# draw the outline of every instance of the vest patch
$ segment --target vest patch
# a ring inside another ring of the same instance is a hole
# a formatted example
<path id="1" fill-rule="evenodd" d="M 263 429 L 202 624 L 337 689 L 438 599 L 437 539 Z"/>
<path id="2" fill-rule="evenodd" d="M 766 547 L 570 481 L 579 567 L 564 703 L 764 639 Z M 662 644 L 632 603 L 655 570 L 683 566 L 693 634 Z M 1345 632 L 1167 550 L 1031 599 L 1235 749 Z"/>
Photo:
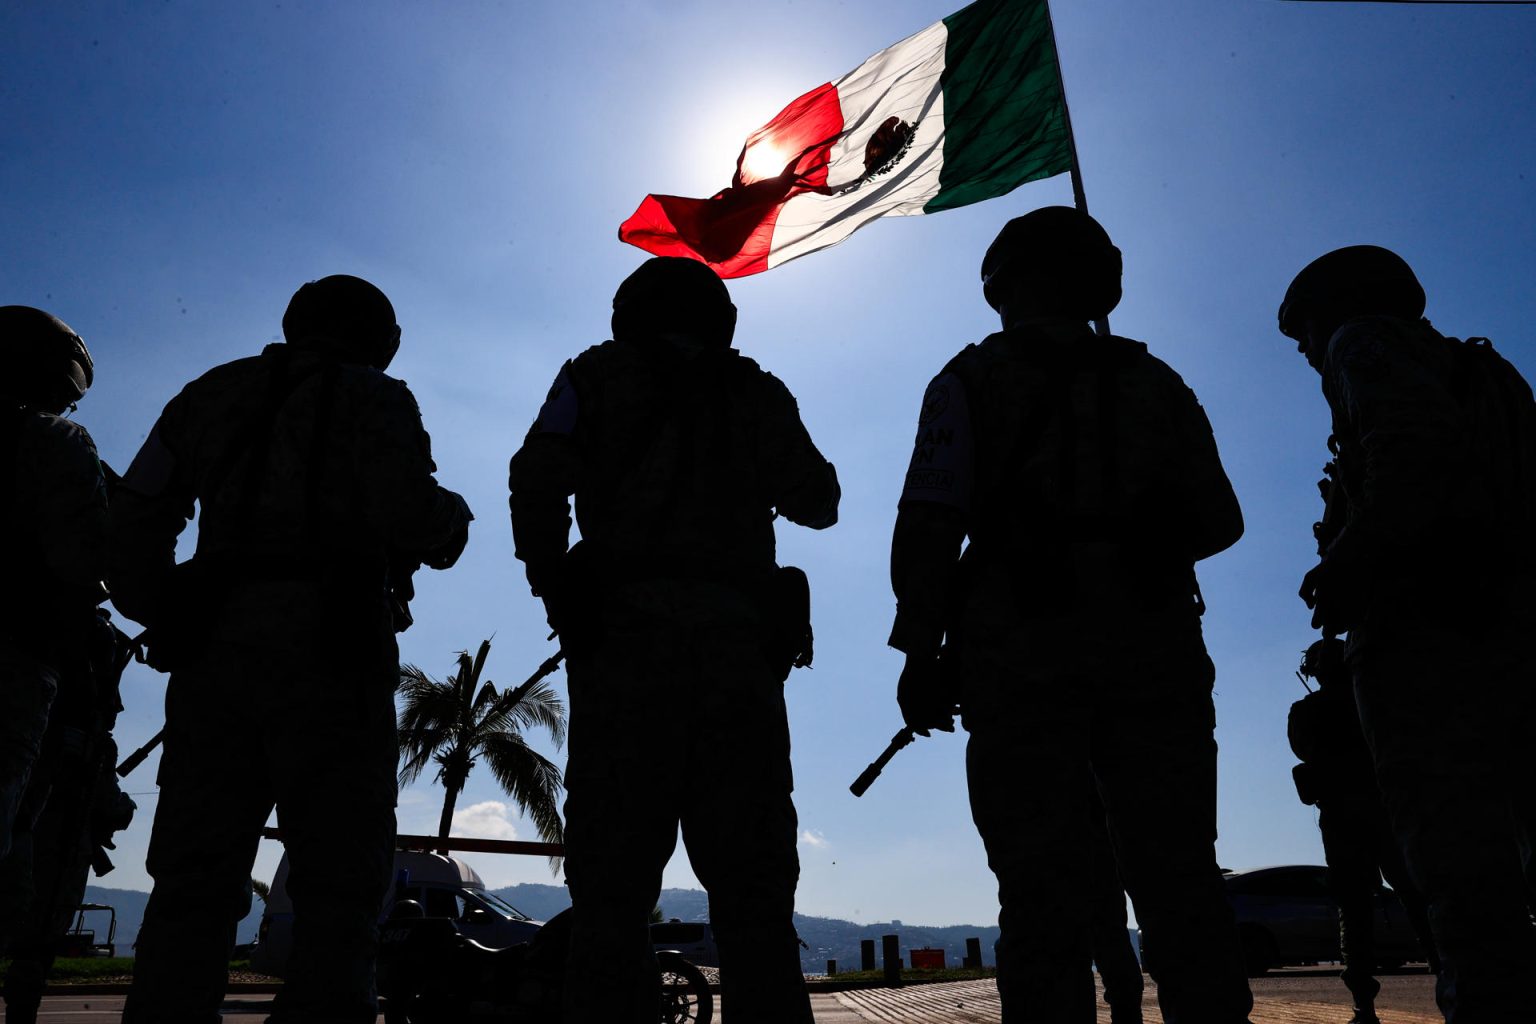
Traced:
<path id="1" fill-rule="evenodd" d="M 937 503 L 968 510 L 974 486 L 974 460 L 970 418 L 963 386 L 955 373 L 947 372 L 934 379 L 925 393 L 912 455 L 901 498 L 901 502 L 920 501 Z"/>

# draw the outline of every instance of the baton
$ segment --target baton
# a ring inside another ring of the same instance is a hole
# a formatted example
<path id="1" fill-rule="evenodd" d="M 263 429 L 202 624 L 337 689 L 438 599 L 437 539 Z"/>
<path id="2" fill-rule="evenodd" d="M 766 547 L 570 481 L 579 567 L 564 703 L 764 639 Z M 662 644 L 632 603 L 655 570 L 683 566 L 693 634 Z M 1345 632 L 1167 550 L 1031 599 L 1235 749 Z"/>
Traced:
<path id="1" fill-rule="evenodd" d="M 850 792 L 856 797 L 861 797 L 879 776 L 885 767 L 900 750 L 912 743 L 915 737 L 915 730 L 908 726 L 897 733 L 885 749 L 863 772 L 850 786 Z"/>

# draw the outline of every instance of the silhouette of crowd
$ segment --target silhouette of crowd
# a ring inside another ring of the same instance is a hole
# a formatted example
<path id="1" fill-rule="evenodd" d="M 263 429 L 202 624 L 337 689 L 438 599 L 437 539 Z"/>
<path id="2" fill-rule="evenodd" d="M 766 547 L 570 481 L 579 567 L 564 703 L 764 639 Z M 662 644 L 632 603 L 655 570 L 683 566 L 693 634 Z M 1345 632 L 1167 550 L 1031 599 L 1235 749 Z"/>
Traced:
<path id="1" fill-rule="evenodd" d="M 372 1021 L 378 1011 L 374 967 L 395 842 L 397 635 L 416 570 L 451 568 L 465 548 L 473 515 L 462 497 L 438 484 L 428 435 L 409 389 L 386 372 L 403 336 L 393 305 L 372 283 L 340 274 L 300 286 L 282 318 L 284 341 L 203 373 L 167 404 L 121 478 L 101 464 L 89 433 L 68 416 L 94 380 L 85 342 L 57 316 L 24 305 L 0 308 L 7 575 L 0 602 L 0 936 L 13 959 L 4 990 L 11 1022 L 32 1020 L 66 917 L 134 808 L 115 786 L 117 680 L 133 652 L 170 676 L 148 873 L 153 877 L 124 1022 L 217 1022 L 236 926 L 251 908 L 250 871 L 262 827 L 275 807 L 287 849 L 294 918 L 292 966 L 271 1021 Z M 1002 328 L 951 357 L 924 390 L 890 550 L 900 714 L 916 734 L 964 727 L 971 810 L 1000 890 L 997 982 L 1007 1022 L 1094 1020 L 1096 962 L 1116 1023 L 1141 1020 L 1141 974 L 1126 943 L 1125 895 L 1144 934 L 1163 1019 L 1174 1024 L 1241 1024 L 1254 1006 L 1217 859 L 1215 714 L 1196 563 L 1237 543 L 1244 519 L 1197 396 L 1146 344 L 1107 331 L 1121 292 L 1121 251 L 1086 212 L 1049 206 L 1008 222 L 983 256 L 982 289 Z M 656 1021 L 660 980 L 646 925 L 679 831 L 708 899 L 731 1024 L 810 1024 L 811 1012 L 792 917 L 799 864 L 784 680 L 813 656 L 807 575 L 776 560 L 775 519 L 822 531 L 837 524 L 840 486 L 783 383 L 732 345 L 738 309 L 713 269 L 689 258 L 654 257 L 624 280 L 613 298 L 612 337 L 564 362 L 508 471 L 515 551 L 568 659 L 570 713 L 565 866 L 573 909 L 550 946 L 562 967 L 561 1018 L 574 1024 Z M 1485 340 L 1446 338 L 1425 319 L 1426 295 L 1407 262 L 1379 246 L 1350 246 L 1320 256 L 1285 289 L 1278 325 L 1320 375 L 1333 422 L 1318 555 L 1300 590 L 1321 635 L 1302 667 L 1320 686 L 1291 711 L 1298 795 L 1318 808 L 1356 1024 L 1375 1024 L 1371 901 L 1384 874 L 1414 914 L 1448 1022 L 1533 1021 L 1532 845 L 1536 838 L 1536 648 L 1536 403 L 1526 382 Z M 146 632 L 130 642 L 100 605 L 108 599 Z M 177 562 L 177 539 L 196 515 L 196 553 Z"/>

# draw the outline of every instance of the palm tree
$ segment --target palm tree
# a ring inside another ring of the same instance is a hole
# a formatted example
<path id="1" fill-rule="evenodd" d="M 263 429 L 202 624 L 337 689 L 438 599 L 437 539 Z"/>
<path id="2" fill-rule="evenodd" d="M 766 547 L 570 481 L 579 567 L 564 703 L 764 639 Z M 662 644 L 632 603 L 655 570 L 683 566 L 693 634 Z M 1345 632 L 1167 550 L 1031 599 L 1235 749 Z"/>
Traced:
<path id="1" fill-rule="evenodd" d="M 456 801 L 479 757 L 483 756 L 493 775 L 518 808 L 532 821 L 542 841 L 563 843 L 563 829 L 558 808 L 558 796 L 563 787 L 560 768 L 528 746 L 522 730 L 537 726 L 547 729 L 557 748 L 565 741 L 566 713 L 558 696 L 540 676 L 502 695 L 488 679 L 482 687 L 479 682 L 492 642 L 484 640 L 473 659 L 466 650 L 458 653 L 457 671 L 444 681 L 435 680 L 413 665 L 402 665 L 397 694 L 404 699 L 398 722 L 401 751 L 399 783 L 403 788 L 418 779 L 430 761 L 438 765 L 436 779 L 442 782 L 446 791 L 438 832 L 440 841 L 448 838 Z"/>

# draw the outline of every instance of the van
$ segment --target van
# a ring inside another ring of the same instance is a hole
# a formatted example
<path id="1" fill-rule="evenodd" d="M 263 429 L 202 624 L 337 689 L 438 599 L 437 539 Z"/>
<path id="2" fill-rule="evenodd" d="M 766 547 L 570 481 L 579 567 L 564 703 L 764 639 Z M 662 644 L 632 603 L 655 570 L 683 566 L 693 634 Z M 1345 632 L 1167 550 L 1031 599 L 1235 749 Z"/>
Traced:
<path id="1" fill-rule="evenodd" d="M 650 936 L 653 947 L 656 951 L 675 951 L 696 966 L 719 967 L 718 951 L 709 922 L 686 922 L 674 918 L 666 922 L 658 922 L 650 925 Z"/>
<path id="2" fill-rule="evenodd" d="M 379 917 L 382 922 L 397 901 L 408 899 L 421 903 L 427 917 L 452 918 L 457 932 L 486 946 L 500 948 L 529 940 L 542 925 L 486 889 L 482 879 L 472 867 L 456 857 L 419 851 L 396 851 L 394 858 L 394 882 L 381 904 Z M 293 906 L 286 888 L 289 871 L 288 855 L 284 853 L 273 879 L 250 960 L 252 971 L 283 978 L 292 949 Z"/>

